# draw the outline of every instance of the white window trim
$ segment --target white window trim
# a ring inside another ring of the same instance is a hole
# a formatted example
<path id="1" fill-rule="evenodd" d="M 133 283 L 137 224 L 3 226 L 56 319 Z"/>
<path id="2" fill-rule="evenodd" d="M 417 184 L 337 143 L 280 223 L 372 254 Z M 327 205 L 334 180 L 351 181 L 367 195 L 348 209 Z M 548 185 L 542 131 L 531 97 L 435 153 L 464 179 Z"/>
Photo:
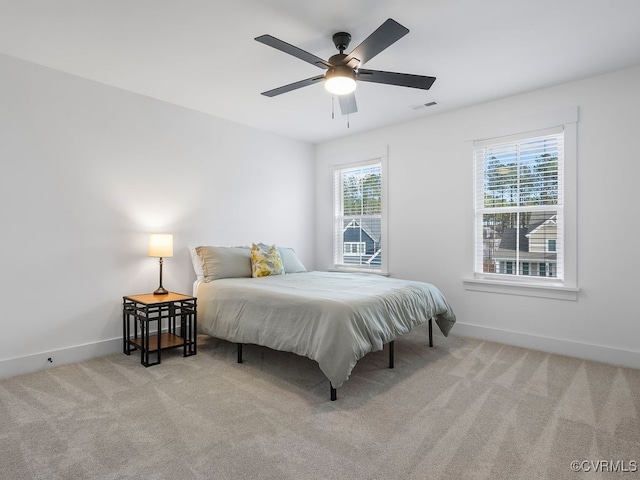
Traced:
<path id="1" fill-rule="evenodd" d="M 478 127 L 467 134 L 470 153 L 469 158 L 473 158 L 474 141 L 486 140 L 542 130 L 562 126 L 564 133 L 564 281 L 557 281 L 552 278 L 529 276 L 501 276 L 493 274 L 490 279 L 473 273 L 474 258 L 468 263 L 472 270 L 463 279 L 464 288 L 468 290 L 504 294 L 508 294 L 577 301 L 579 292 L 577 274 L 577 135 L 578 107 L 569 107 L 556 111 L 548 112 L 495 125 Z M 472 229 L 471 250 L 475 248 L 475 229 Z M 470 211 L 469 222 L 474 223 L 473 207 Z"/>
<path id="2" fill-rule="evenodd" d="M 370 149 L 352 152 L 340 155 L 332 165 L 332 180 L 336 170 L 352 167 L 363 166 L 374 163 L 380 163 L 381 167 L 381 192 L 382 196 L 381 215 L 381 244 L 383 247 L 380 255 L 381 259 L 381 268 L 377 269 L 354 267 L 335 264 L 336 248 L 336 244 L 332 246 L 333 263 L 334 263 L 333 271 L 363 272 L 387 276 L 389 275 L 388 242 L 388 146 L 376 147 Z M 332 205 L 332 210 L 335 216 L 335 205 Z M 332 223 L 335 229 L 335 218 L 333 218 Z M 335 197 L 335 191 L 332 197 L 332 203 Z M 335 242 L 335 230 L 333 236 Z"/>
<path id="3" fill-rule="evenodd" d="M 343 242 L 343 255 L 348 256 L 362 256 L 366 254 L 366 243 L 364 242 Z M 344 246 L 346 246 L 347 245 L 357 245 L 357 250 L 356 252 L 348 251 L 350 252 L 344 251 Z"/>

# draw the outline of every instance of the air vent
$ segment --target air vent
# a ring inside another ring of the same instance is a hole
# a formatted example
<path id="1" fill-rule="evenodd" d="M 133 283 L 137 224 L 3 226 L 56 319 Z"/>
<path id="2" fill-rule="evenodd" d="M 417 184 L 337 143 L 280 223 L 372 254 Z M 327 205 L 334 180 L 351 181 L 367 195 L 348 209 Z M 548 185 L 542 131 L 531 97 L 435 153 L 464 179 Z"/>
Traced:
<path id="1" fill-rule="evenodd" d="M 437 102 L 435 101 L 430 101 L 430 102 L 418 104 L 411 107 L 412 109 L 417 110 L 425 108 L 430 107 L 437 105 Z"/>

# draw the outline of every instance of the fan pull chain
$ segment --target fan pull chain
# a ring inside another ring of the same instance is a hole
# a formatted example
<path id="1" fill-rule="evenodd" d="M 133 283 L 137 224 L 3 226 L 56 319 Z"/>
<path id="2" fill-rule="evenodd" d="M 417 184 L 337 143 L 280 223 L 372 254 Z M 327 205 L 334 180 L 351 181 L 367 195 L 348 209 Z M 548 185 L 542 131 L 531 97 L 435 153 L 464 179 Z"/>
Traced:
<path id="1" fill-rule="evenodd" d="M 332 95 L 331 114 L 332 121 L 334 118 L 335 120 L 335 96 Z M 350 114 L 347 114 L 347 128 L 350 128 Z"/>

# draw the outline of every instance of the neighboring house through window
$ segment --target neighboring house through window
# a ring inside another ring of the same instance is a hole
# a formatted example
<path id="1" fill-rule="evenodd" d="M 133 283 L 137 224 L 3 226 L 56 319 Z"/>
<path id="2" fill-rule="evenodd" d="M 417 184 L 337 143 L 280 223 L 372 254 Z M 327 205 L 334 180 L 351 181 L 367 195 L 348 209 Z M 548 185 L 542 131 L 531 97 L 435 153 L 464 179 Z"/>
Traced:
<path id="1" fill-rule="evenodd" d="M 475 167 L 475 204 L 474 229 L 475 233 L 474 278 L 465 280 L 465 287 L 480 290 L 499 291 L 486 286 L 492 283 L 501 285 L 501 291 L 505 292 L 505 285 L 514 284 L 524 294 L 526 287 L 539 287 L 534 295 L 543 296 L 554 289 L 568 291 L 567 298 L 574 299 L 577 291 L 575 267 L 575 182 L 577 109 L 570 109 L 561 116 L 566 120 L 544 128 L 523 128 L 522 133 L 512 133 L 473 141 L 473 148 Z M 566 292 L 559 294 L 558 298 L 564 298 Z M 567 178 L 570 182 L 567 196 Z"/>
<path id="2" fill-rule="evenodd" d="M 341 164 L 334 166 L 334 261 L 336 268 L 373 271 L 384 273 L 387 268 L 385 260 L 385 230 L 386 220 L 383 215 L 386 210 L 384 191 L 385 187 L 386 156 L 358 162 Z"/>

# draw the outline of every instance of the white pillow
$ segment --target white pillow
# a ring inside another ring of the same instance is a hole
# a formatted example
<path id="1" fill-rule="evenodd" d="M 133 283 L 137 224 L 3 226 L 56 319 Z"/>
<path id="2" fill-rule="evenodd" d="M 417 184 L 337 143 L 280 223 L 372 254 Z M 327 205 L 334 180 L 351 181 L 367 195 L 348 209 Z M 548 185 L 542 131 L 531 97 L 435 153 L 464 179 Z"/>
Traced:
<path id="1" fill-rule="evenodd" d="M 188 248 L 190 253 L 191 259 L 195 274 L 196 274 L 197 280 L 204 280 L 204 274 L 201 260 L 194 246 L 189 246 Z"/>

